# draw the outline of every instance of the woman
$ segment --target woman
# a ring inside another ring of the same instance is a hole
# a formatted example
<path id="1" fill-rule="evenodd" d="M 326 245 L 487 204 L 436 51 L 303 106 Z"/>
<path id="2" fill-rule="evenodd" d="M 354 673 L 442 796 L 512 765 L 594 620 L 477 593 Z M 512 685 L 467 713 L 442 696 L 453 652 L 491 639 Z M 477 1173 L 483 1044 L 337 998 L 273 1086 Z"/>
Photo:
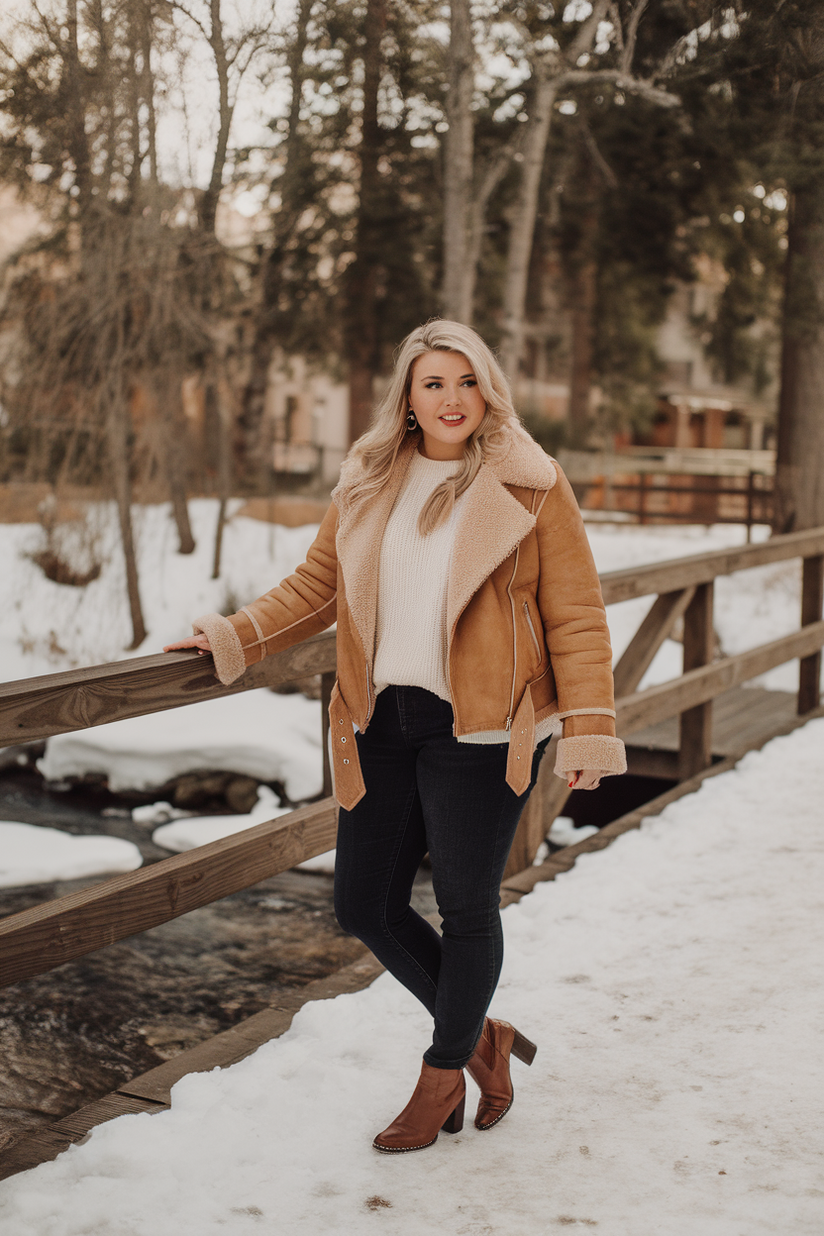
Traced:
<path id="1" fill-rule="evenodd" d="M 398 1153 L 431 1146 L 441 1128 L 454 1133 L 462 1127 L 466 1068 L 482 1091 L 475 1126 L 492 1128 L 511 1107 L 510 1054 L 530 1063 L 536 1048 L 509 1024 L 485 1017 L 503 962 L 498 890 L 515 830 L 550 735 L 563 724 L 555 771 L 576 788 L 595 789 L 602 775 L 625 771 L 624 745 L 615 736 L 610 644 L 598 579 L 576 502 L 559 468 L 521 428 L 505 378 L 490 349 L 472 329 L 454 322 L 433 321 L 413 331 L 399 349 L 394 375 L 370 430 L 353 445 L 307 561 L 279 586 L 228 618 L 210 614 L 194 623 L 195 636 L 168 646 L 212 652 L 220 680 L 229 684 L 250 664 L 337 623 L 337 680 L 329 708 L 335 787 L 340 806 L 334 902 L 341 927 L 360 938 L 433 1015 L 435 1031 L 408 1107 L 372 1143 L 379 1150 Z M 443 935 L 410 908 L 410 893 L 417 868 L 428 850 Z"/>

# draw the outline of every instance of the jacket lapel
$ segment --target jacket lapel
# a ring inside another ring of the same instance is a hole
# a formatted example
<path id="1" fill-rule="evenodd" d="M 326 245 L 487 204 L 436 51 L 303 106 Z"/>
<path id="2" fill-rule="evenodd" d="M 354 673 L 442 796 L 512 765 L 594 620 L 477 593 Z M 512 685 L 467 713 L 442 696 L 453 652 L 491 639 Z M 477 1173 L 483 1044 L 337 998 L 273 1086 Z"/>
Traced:
<path id="1" fill-rule="evenodd" d="M 536 525 L 536 519 L 503 485 L 489 466 L 483 465 L 464 496 L 456 530 L 450 566 L 447 596 L 447 629 L 451 637 L 460 614 L 489 575 L 512 554 L 520 543 Z"/>

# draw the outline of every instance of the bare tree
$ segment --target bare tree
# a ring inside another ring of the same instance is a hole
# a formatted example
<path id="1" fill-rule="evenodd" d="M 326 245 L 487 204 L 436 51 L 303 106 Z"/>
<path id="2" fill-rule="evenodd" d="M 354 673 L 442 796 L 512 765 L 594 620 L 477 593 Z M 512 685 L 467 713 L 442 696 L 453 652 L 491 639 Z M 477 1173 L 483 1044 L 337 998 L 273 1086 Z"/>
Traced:
<path id="1" fill-rule="evenodd" d="M 172 0 L 173 7 L 187 18 L 198 31 L 210 48 L 217 78 L 218 90 L 217 125 L 209 184 L 201 196 L 199 204 L 199 216 L 202 229 L 208 235 L 214 234 L 217 206 L 224 182 L 231 128 L 240 87 L 245 75 L 261 51 L 270 45 L 275 16 L 274 2 L 268 3 L 261 20 L 254 14 L 235 31 L 230 33 L 222 10 L 222 0 L 192 0 L 188 5 L 181 0 Z"/>
<path id="2" fill-rule="evenodd" d="M 449 76 L 446 103 L 446 116 L 448 127 L 443 146 L 444 168 L 444 226 L 443 231 L 444 263 L 442 302 L 446 318 L 469 323 L 472 316 L 472 293 L 477 257 L 474 253 L 472 227 L 474 126 L 471 107 L 475 82 L 475 53 L 469 0 L 451 0 L 450 15 Z"/>

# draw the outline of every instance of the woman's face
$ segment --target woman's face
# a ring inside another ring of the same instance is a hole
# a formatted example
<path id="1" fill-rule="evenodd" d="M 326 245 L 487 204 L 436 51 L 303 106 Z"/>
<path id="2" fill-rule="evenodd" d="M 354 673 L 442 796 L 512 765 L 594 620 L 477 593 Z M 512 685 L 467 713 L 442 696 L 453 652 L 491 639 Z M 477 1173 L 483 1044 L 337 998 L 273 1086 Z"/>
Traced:
<path id="1" fill-rule="evenodd" d="M 429 351 L 413 363 L 409 399 L 409 405 L 414 412 L 423 432 L 422 453 L 433 460 L 460 459 L 467 439 L 479 426 L 487 409 L 470 363 L 461 352 Z"/>

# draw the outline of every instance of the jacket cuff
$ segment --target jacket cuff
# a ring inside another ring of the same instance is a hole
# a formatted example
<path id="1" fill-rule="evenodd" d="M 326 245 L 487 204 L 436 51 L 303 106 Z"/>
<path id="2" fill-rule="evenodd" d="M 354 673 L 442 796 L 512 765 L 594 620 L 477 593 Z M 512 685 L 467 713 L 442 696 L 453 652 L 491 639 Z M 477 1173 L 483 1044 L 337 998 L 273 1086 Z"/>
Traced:
<path id="1" fill-rule="evenodd" d="M 225 617 L 217 613 L 211 613 L 193 621 L 193 634 L 205 633 L 208 637 L 214 661 L 216 675 L 224 685 L 229 685 L 243 674 L 246 668 L 246 660 L 239 637 L 232 623 Z"/>
<path id="2" fill-rule="evenodd" d="M 600 770 L 603 775 L 620 775 L 627 771 L 626 752 L 622 739 L 603 735 L 592 734 L 561 738 L 558 743 L 554 773 L 565 780 L 569 772 L 587 769 Z"/>

